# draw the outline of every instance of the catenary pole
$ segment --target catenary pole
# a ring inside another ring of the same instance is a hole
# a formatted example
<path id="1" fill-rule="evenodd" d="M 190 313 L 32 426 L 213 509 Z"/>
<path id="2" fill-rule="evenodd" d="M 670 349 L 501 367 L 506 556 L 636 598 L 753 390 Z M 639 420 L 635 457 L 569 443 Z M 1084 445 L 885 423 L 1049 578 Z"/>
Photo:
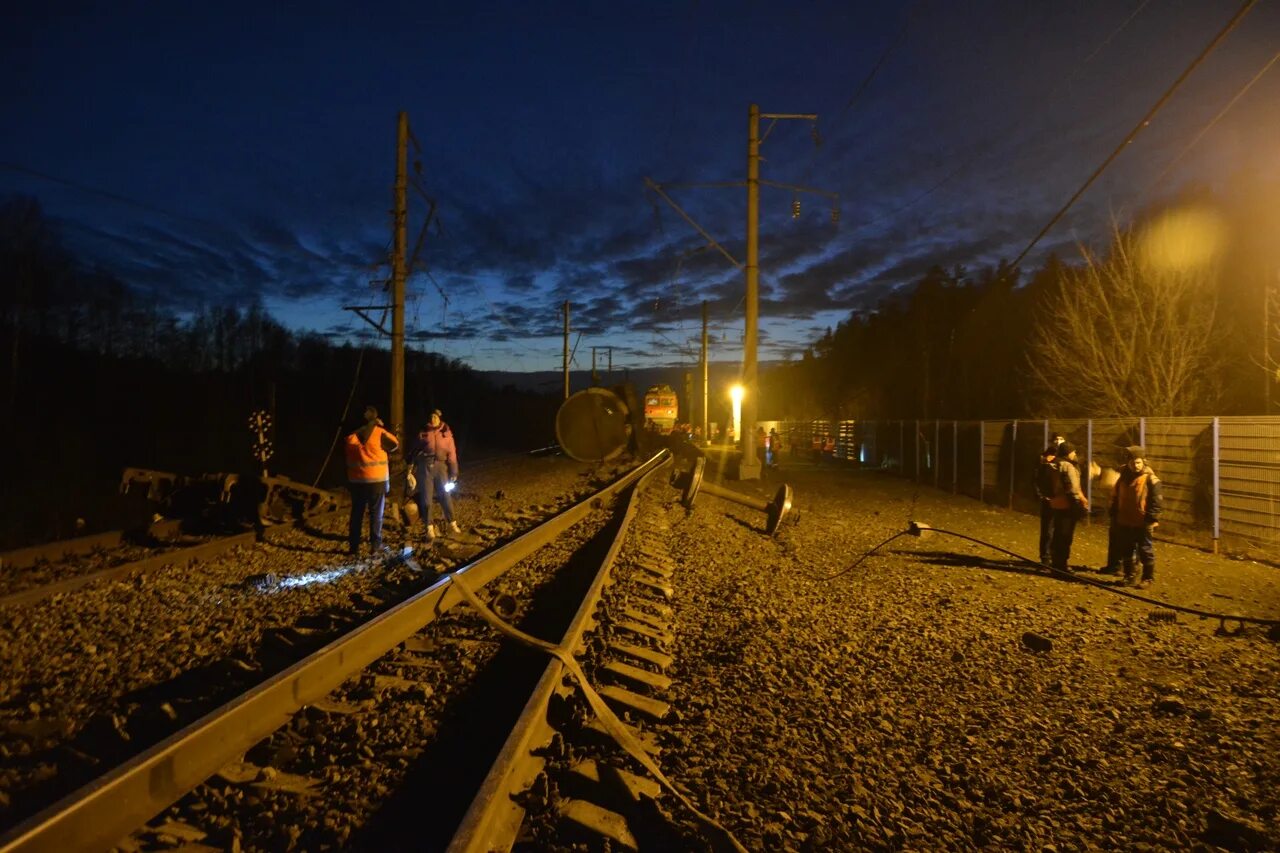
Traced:
<path id="1" fill-rule="evenodd" d="M 702 308 L 701 353 L 700 357 L 701 371 L 701 431 L 703 440 L 709 442 L 710 437 L 709 430 L 709 414 L 708 409 L 709 405 L 708 346 L 708 302 L 703 299 Z"/>
<path id="2" fill-rule="evenodd" d="M 756 455 L 756 425 L 759 409 L 758 365 L 757 359 L 759 283 L 759 223 L 760 155 L 760 119 L 765 118 L 775 123 L 780 120 L 817 120 L 816 114 L 762 114 L 755 103 L 749 106 L 748 139 L 747 211 L 745 325 L 742 382 L 744 389 L 742 412 L 742 456 L 739 471 L 740 479 L 759 479 L 761 466 Z M 778 186 L 804 192 L 818 192 L 824 195 L 835 195 L 802 187 L 794 187 L 766 182 L 771 186 Z"/>
<path id="3" fill-rule="evenodd" d="M 566 299 L 563 304 L 563 355 L 562 359 L 563 365 L 563 381 L 564 385 L 563 392 L 564 399 L 568 400 L 570 393 L 569 360 L 570 311 L 570 303 Z"/>
<path id="4" fill-rule="evenodd" d="M 406 250 L 408 117 L 406 112 L 401 111 L 398 116 L 396 177 L 394 191 L 394 224 L 392 270 L 393 304 L 392 308 L 391 409 L 390 417 L 392 430 L 398 441 L 404 439 L 405 323 L 404 315 L 406 280 L 405 257 Z"/>
<path id="5" fill-rule="evenodd" d="M 755 450 L 755 426 L 758 413 L 757 338 L 758 327 L 759 251 L 759 177 L 760 149 L 759 128 L 760 113 L 758 105 L 752 103 L 749 108 L 747 190 L 747 228 L 745 274 L 746 285 L 742 383 L 744 388 L 741 431 L 742 453 L 738 477 L 743 480 L 760 479 L 760 469 Z"/>

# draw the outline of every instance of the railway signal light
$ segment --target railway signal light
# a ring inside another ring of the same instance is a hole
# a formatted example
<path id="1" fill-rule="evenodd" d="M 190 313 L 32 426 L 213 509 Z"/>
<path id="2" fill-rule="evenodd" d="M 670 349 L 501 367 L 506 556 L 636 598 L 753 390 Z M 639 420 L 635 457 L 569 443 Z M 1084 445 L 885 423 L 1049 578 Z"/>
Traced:
<path id="1" fill-rule="evenodd" d="M 253 457 L 265 468 L 267 462 L 274 454 L 273 442 L 267 437 L 272 425 L 272 419 L 269 413 L 263 410 L 252 412 L 248 419 L 248 426 L 255 439 L 251 449 Z"/>

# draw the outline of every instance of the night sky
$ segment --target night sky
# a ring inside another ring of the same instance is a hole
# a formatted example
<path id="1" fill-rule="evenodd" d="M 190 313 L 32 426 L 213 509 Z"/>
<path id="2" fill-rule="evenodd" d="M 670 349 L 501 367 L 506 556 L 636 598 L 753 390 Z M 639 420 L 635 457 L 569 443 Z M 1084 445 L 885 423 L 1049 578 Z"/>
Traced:
<path id="1" fill-rule="evenodd" d="M 35 195 L 71 250 L 176 311 L 258 300 L 284 325 L 364 341 L 369 327 L 340 306 L 385 302 L 397 111 L 406 110 L 420 147 L 421 184 L 439 203 L 439 229 L 432 229 L 409 284 L 408 325 L 411 341 L 482 369 L 547 370 L 561 364 L 561 301 L 571 301 L 579 368 L 589 366 L 590 348 L 612 346 L 615 368 L 688 362 L 695 358 L 701 300 L 710 300 L 715 360 L 740 358 L 744 277 L 644 185 L 646 175 L 663 185 L 744 180 L 748 105 L 777 113 L 818 113 L 819 146 L 807 122 L 779 122 L 763 145 L 762 178 L 839 193 L 840 222 L 832 224 L 828 199 L 804 195 L 799 219 L 792 217 L 792 192 L 764 188 L 761 207 L 761 360 L 795 357 L 827 328 L 915 280 L 933 264 L 977 269 L 1016 256 L 1240 7 L 1235 0 L 1093 0 L 1075 3 L 918 1 L 900 3 L 546 3 L 274 4 L 51 3 L 7 13 L 0 54 L 6 81 L 0 138 L 0 194 Z M 1280 62 L 1273 66 L 1188 153 L 1182 150 L 1280 51 L 1280 3 L 1263 0 L 1190 78 L 1152 123 L 1029 256 L 1024 268 L 1106 238 L 1112 222 L 1182 189 L 1280 179 Z M 669 194 L 741 261 L 744 257 L 745 189 L 673 186 Z M 411 192 L 410 250 L 424 219 L 425 202 Z"/>

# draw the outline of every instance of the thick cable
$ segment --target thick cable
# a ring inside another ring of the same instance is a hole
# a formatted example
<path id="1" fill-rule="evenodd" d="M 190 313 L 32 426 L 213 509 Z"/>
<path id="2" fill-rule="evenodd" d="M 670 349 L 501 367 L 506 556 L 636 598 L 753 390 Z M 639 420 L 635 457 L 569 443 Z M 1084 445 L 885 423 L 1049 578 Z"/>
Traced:
<path id="1" fill-rule="evenodd" d="M 1053 567 L 989 542 L 957 532 L 935 527 L 918 527 L 914 526 L 895 534 L 868 551 L 853 564 L 840 572 L 818 580 L 831 580 L 851 571 L 886 544 L 904 535 L 920 535 L 924 533 L 939 533 L 962 539 L 994 550 L 1036 567 L 1048 569 L 1053 574 L 1088 584 L 1102 590 L 1170 610 L 1218 620 L 1224 623 L 1228 621 L 1280 627 L 1280 619 L 1244 616 L 1226 614 L 1179 605 L 1135 593 L 1125 588 L 1083 577 L 1077 573 Z"/>
<path id="2" fill-rule="evenodd" d="M 884 546 L 900 537 L 910 534 L 910 528 L 894 534 L 863 554 L 860 558 L 847 568 L 836 573 L 823 577 L 816 578 L 814 579 L 822 582 L 833 580 L 846 574 L 854 569 Z"/>
<path id="3" fill-rule="evenodd" d="M 352 386 L 331 445 L 326 454 L 319 470 L 312 484 L 312 489 L 316 487 L 328 466 L 335 448 L 344 429 L 349 413 L 351 404 L 358 386 L 364 356 L 367 348 L 362 348 L 359 354 L 353 380 Z"/>
<path id="4" fill-rule="evenodd" d="M 655 780 L 671 793 L 700 820 L 716 834 L 716 839 L 724 842 L 739 853 L 747 851 L 724 826 L 697 808 L 689 797 L 680 792 L 663 773 L 652 757 L 593 688 L 571 649 L 538 638 L 524 632 L 503 620 L 481 601 L 460 572 L 446 574 L 453 587 L 490 627 L 529 648 L 539 650 L 556 658 L 571 675 L 581 694 L 604 728 L 620 747 L 645 768 Z"/>

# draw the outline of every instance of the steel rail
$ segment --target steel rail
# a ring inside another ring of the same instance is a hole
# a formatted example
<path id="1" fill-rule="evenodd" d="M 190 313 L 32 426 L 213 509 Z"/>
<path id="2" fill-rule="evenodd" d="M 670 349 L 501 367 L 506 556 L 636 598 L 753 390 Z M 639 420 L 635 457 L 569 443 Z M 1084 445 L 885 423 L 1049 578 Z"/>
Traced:
<path id="1" fill-rule="evenodd" d="M 255 542 L 256 534 L 250 532 L 220 539 L 194 546 L 177 549 L 135 561 L 34 587 L 30 589 L 0 597 L 0 607 L 25 606 L 61 594 L 73 591 L 96 581 L 121 579 L 128 576 L 146 574 L 171 565 L 183 565 L 216 556 L 237 546 Z"/>
<path id="2" fill-rule="evenodd" d="M 148 574 L 170 566 L 185 565 L 218 556 L 238 546 L 253 544 L 259 535 L 254 532 L 246 532 L 184 548 L 176 549 L 134 561 L 45 584 L 0 597 L 0 607 L 26 606 L 57 595 L 70 592 L 97 581 L 115 580 L 131 576 Z M 341 510 L 305 518 L 306 523 L 314 523 L 345 512 Z M 178 522 L 161 522 L 165 529 L 177 530 Z"/>
<path id="3" fill-rule="evenodd" d="M 551 740 L 554 730 L 547 717 L 552 695 L 566 695 L 573 690 L 564 685 L 565 667 L 559 659 L 552 657 L 547 665 L 449 845 L 447 853 L 485 853 L 492 850 L 509 850 L 513 846 L 526 812 L 513 795 L 529 788 L 546 764 L 546 759 L 533 752 Z M 583 649 L 583 635 L 596 624 L 596 609 L 636 512 L 638 494 L 661 469 L 666 463 L 645 474 L 631 494 L 623 520 L 592 584 L 559 645 L 572 650 L 575 656 Z"/>
<path id="4" fill-rule="evenodd" d="M 464 599 L 445 578 L 356 628 L 263 683 L 213 711 L 119 767 L 70 794 L 0 836 L 0 853 L 107 849 L 285 723 L 297 711 L 324 696 Z M 457 571 L 476 589 L 484 586 L 588 516 L 603 498 L 612 497 L 667 460 L 669 453 L 664 450 L 608 486 L 537 527 Z"/>
<path id="5" fill-rule="evenodd" d="M 89 554 L 98 550 L 120 547 L 130 531 L 117 530 L 20 548 L 0 553 L 0 569 L 23 569 L 32 567 L 41 560 L 56 560 L 67 557 Z M 153 538 L 169 538 L 178 532 L 181 521 L 169 520 L 153 524 L 144 533 Z"/>

